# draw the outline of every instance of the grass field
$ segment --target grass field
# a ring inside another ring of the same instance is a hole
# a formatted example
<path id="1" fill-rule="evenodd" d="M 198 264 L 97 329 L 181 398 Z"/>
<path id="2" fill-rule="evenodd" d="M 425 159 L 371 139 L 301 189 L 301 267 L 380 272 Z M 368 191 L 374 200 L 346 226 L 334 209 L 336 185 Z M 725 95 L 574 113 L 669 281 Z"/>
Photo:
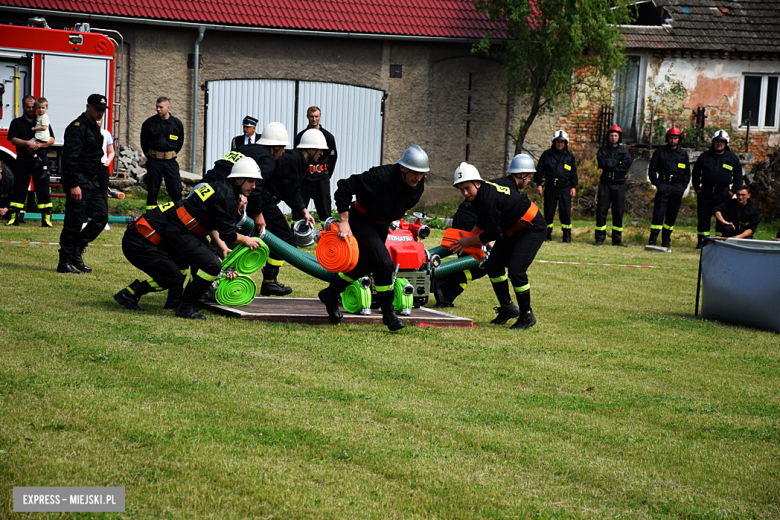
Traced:
<path id="1" fill-rule="evenodd" d="M 142 274 L 129 265 L 118 247 L 91 246 L 84 256 L 96 271 L 82 276 L 56 274 L 57 246 L 6 243 L 15 240 L 57 242 L 61 225 L 47 231 L 32 224 L 0 230 L 0 277 L 4 284 L 0 310 L 0 518 L 333 518 L 429 518 L 452 519 L 487 518 L 780 518 L 780 335 L 693 318 L 698 258 L 691 232 L 676 231 L 672 255 L 643 252 L 646 229 L 626 229 L 630 248 L 592 247 L 592 223 L 576 223 L 573 244 L 547 243 L 537 256 L 539 260 L 650 265 L 658 269 L 536 263 L 529 270 L 537 326 L 525 332 L 489 325 L 496 304 L 487 279 L 476 280 L 458 300 L 454 313 L 474 318 L 476 329 L 408 328 L 394 335 L 381 326 L 313 326 L 243 322 L 209 313 L 207 322 L 181 321 L 162 309 L 165 295 L 148 295 L 141 302 L 147 312 L 131 312 L 117 306 L 111 295 Z M 125 486 L 126 513 L 13 514 L 13 486 Z M 293 296 L 314 297 L 323 284 L 287 265 L 280 279 L 296 288 Z M 98 244 L 120 244 L 123 225 L 99 236 Z M 426 244 L 435 246 L 442 233 L 435 231 Z"/>

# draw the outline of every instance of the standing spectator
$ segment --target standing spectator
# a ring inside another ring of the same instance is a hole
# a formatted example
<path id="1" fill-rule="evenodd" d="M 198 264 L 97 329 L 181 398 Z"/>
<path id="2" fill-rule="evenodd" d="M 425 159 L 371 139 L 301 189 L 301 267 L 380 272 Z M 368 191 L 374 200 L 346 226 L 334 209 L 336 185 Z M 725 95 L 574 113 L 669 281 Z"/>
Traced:
<path id="1" fill-rule="evenodd" d="M 110 167 L 114 160 L 115 155 L 114 142 L 112 135 L 107 129 L 102 128 L 102 120 L 97 122 L 101 127 L 101 131 L 103 138 L 103 154 L 101 161 L 100 173 L 98 177 L 101 193 L 101 198 L 106 202 L 106 214 L 108 214 L 108 194 L 110 175 Z"/>
<path id="2" fill-rule="evenodd" d="M 750 201 L 751 194 L 747 185 L 733 187 L 736 195 L 736 200 L 729 198 L 714 209 L 714 214 L 717 221 L 716 229 L 721 232 L 723 237 L 744 238 L 753 238 L 761 219 L 759 211 Z"/>
<path id="3" fill-rule="evenodd" d="M 390 223 L 403 217 L 406 212 L 418 203 L 423 192 L 425 172 L 429 171 L 428 155 L 417 145 L 412 145 L 395 164 L 374 167 L 360 174 L 353 174 L 348 178 L 339 180 L 335 198 L 340 220 L 338 235 L 342 240 L 351 240 L 352 236 L 357 240 L 359 250 L 358 261 L 354 269 L 347 273 L 340 273 L 332 279 L 328 287 L 319 292 L 318 297 L 325 306 L 330 320 L 338 323 L 343 317 L 339 305 L 339 295 L 354 281 L 372 272 L 378 302 L 383 314 L 383 324 L 393 331 L 405 328 L 405 323 L 396 316 L 393 305 L 394 296 L 393 279 L 394 265 L 385 244 Z"/>
<path id="4" fill-rule="evenodd" d="M 52 127 L 48 127 L 49 138 L 47 142 L 41 142 L 35 139 L 33 129 L 36 117 L 35 112 L 36 99 L 31 96 L 24 96 L 23 101 L 24 114 L 11 122 L 8 133 L 8 139 L 16 148 L 17 153 L 13 195 L 10 202 L 10 209 L 11 215 L 6 225 L 18 225 L 24 222 L 25 208 L 28 187 L 32 178 L 37 198 L 37 205 L 41 215 L 41 226 L 46 227 L 52 227 L 51 216 L 52 209 L 48 171 L 43 170 L 43 164 L 35 165 L 35 154 L 41 152 L 53 144 L 55 139 Z"/>
<path id="5" fill-rule="evenodd" d="M 625 209 L 626 183 L 626 176 L 630 168 L 632 161 L 630 154 L 626 147 L 621 145 L 622 131 L 618 125 L 613 125 L 607 132 L 608 143 L 600 148 L 597 153 L 598 166 L 602 169 L 597 198 L 597 217 L 595 233 L 595 246 L 602 246 L 606 238 L 606 223 L 610 205 L 612 206 L 612 246 L 628 247 L 622 242 L 623 216 Z"/>
<path id="6" fill-rule="evenodd" d="M 0 218 L 4 217 L 8 213 L 9 205 L 14 186 L 13 177 L 9 171 L 5 171 L 1 164 L 0 166 Z"/>
<path id="7" fill-rule="evenodd" d="M 252 144 L 256 143 L 260 136 L 256 132 L 257 119 L 248 115 L 242 120 L 243 130 L 243 135 L 234 137 L 231 142 L 231 151 L 235 150 L 240 146 Z"/>
<path id="8" fill-rule="evenodd" d="M 41 143 L 47 143 L 50 137 L 48 130 L 50 124 L 50 120 L 47 114 L 48 108 L 48 101 L 43 96 L 36 101 L 36 118 L 34 130 L 35 134 L 35 139 Z M 48 175 L 49 165 L 48 155 L 45 148 L 35 153 L 35 166 L 37 167 L 42 164 L 44 170 Z"/>
<path id="9" fill-rule="evenodd" d="M 330 179 L 334 172 L 337 159 L 337 152 L 335 140 L 332 134 L 323 128 L 320 123 L 321 111 L 317 106 L 308 107 L 307 116 L 309 123 L 307 128 L 295 136 L 294 146 L 298 146 L 304 133 L 311 129 L 319 129 L 325 137 L 328 147 L 317 161 L 311 162 L 308 166 L 308 174 L 301 184 L 300 193 L 306 207 L 308 207 L 309 201 L 313 199 L 320 221 L 324 221 L 331 216 L 332 205 Z M 292 216 L 294 222 L 303 218 L 302 213 L 295 211 Z"/>
<path id="10" fill-rule="evenodd" d="M 662 247 L 670 249 L 670 239 L 682 201 L 683 194 L 690 180 L 690 169 L 687 151 L 679 146 L 681 132 L 679 128 L 673 127 L 666 132 L 666 145 L 659 148 L 653 153 L 648 170 L 650 181 L 657 189 L 655 197 L 651 229 L 648 245 L 655 246 L 658 236 L 662 229 Z"/>
<path id="11" fill-rule="evenodd" d="M 563 243 L 571 243 L 571 200 L 575 196 L 578 183 L 577 169 L 574 155 L 568 149 L 569 138 L 565 131 L 559 130 L 553 134 L 551 148 L 545 151 L 540 158 L 537 165 L 537 170 L 533 180 L 537 185 L 537 193 L 544 196 L 544 218 L 548 225 L 546 241 L 552 240 L 553 223 L 556 207 L 559 207 L 559 216 L 563 233 Z M 541 188 L 544 183 L 545 189 Z"/>
<path id="12" fill-rule="evenodd" d="M 60 238 L 59 263 L 56 271 L 62 273 L 80 274 L 79 271 L 89 273 L 93 269 L 84 263 L 82 255 L 87 245 L 97 237 L 104 228 L 108 220 L 106 200 L 101 197 L 101 188 L 98 179 L 102 165 L 101 160 L 103 153 L 103 137 L 98 121 L 102 119 L 107 108 L 106 97 L 99 94 L 91 94 L 87 100 L 86 111 L 67 126 L 65 133 L 62 160 L 62 183 L 66 196 L 64 223 Z"/>
<path id="13" fill-rule="evenodd" d="M 141 147 L 147 158 L 146 168 L 147 172 L 144 178 L 148 193 L 146 210 L 151 209 L 157 205 L 158 194 L 163 180 L 167 191 L 173 202 L 181 200 L 182 188 L 178 164 L 176 158 L 183 145 L 184 139 L 184 131 L 182 121 L 170 114 L 171 103 L 167 97 L 159 97 L 156 103 L 157 115 L 149 118 L 141 125 Z"/>
<path id="14" fill-rule="evenodd" d="M 693 188 L 697 194 L 698 239 L 696 249 L 701 249 L 705 237 L 710 235 L 711 220 L 715 207 L 731 199 L 734 193 L 729 188 L 741 185 L 743 174 L 739 158 L 728 148 L 729 138 L 728 134 L 723 130 L 719 130 L 713 135 L 711 148 L 701 154 L 694 165 L 692 177 Z"/>

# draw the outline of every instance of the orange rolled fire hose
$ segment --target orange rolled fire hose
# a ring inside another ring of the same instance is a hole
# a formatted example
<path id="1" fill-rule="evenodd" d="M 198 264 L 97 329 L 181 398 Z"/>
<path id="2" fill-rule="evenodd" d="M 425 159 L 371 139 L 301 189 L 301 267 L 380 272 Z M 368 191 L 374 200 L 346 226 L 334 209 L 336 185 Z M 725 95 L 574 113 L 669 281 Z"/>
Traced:
<path id="1" fill-rule="evenodd" d="M 478 234 L 467 231 L 461 230 L 454 228 L 449 228 L 445 230 L 441 245 L 443 247 L 452 250 L 454 243 L 461 239 L 461 234 L 465 237 L 472 237 Z M 464 250 L 464 253 L 468 254 L 480 262 L 486 255 L 480 246 L 470 246 Z"/>
<path id="2" fill-rule="evenodd" d="M 352 235 L 343 241 L 338 235 L 339 228 L 337 223 L 330 225 L 330 230 L 321 232 L 320 236 L 316 249 L 316 258 L 320 265 L 329 272 L 338 273 L 345 273 L 353 270 L 356 266 L 358 261 L 359 253 L 357 241 Z"/>

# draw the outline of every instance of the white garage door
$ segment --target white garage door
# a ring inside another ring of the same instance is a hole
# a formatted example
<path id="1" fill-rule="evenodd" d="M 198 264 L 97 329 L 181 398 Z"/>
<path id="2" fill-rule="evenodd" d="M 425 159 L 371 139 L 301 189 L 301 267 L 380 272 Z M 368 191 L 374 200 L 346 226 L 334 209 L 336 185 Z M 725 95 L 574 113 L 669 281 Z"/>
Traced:
<path id="1" fill-rule="evenodd" d="M 261 132 L 265 125 L 274 121 L 282 122 L 288 130 L 291 142 L 296 132 L 307 127 L 306 111 L 309 106 L 318 106 L 322 112 L 321 125 L 334 135 L 339 156 L 334 174 L 331 180 L 331 193 L 335 191 L 337 181 L 354 173 L 359 173 L 380 164 L 382 149 L 382 116 L 383 91 L 340 84 L 286 80 L 220 80 L 207 83 L 208 93 L 206 112 L 205 170 L 209 169 L 215 161 L 223 157 L 229 150 L 231 139 L 242 132 L 241 121 L 246 114 L 259 119 L 257 131 Z M 284 211 L 290 211 L 286 206 L 281 205 Z M 313 203 L 308 209 L 314 210 Z"/>

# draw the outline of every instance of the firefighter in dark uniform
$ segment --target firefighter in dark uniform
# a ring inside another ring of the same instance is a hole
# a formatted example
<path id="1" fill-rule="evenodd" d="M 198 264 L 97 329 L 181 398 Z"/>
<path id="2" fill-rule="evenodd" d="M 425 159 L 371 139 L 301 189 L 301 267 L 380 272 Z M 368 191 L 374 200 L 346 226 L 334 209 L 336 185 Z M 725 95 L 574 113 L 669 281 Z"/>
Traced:
<path id="1" fill-rule="evenodd" d="M 335 195 L 336 207 L 340 216 L 339 237 L 347 241 L 353 236 L 357 240 L 359 255 L 356 267 L 348 273 L 339 273 L 327 287 L 319 292 L 319 299 L 325 305 L 330 319 L 338 323 L 343 317 L 339 307 L 339 295 L 356 280 L 372 272 L 378 303 L 382 310 L 384 324 L 392 331 L 404 328 L 404 324 L 395 313 L 393 305 L 393 275 L 395 266 L 385 245 L 390 223 L 403 217 L 407 211 L 418 203 L 424 190 L 424 175 L 429 170 L 428 156 L 417 144 L 407 149 L 396 164 L 374 167 L 360 174 L 353 174 L 348 178 L 339 180 Z"/>
<path id="2" fill-rule="evenodd" d="M 713 135 L 711 148 L 701 154 L 694 165 L 692 177 L 693 188 L 697 194 L 698 238 L 696 249 L 701 249 L 704 238 L 710 235 L 711 220 L 715 207 L 730 200 L 734 194 L 729 187 L 742 185 L 743 177 L 742 168 L 738 156 L 728 148 L 729 135 L 724 130 L 719 130 Z"/>
<path id="3" fill-rule="evenodd" d="M 220 181 L 226 179 L 230 174 L 235 163 L 240 159 L 244 157 L 249 157 L 255 160 L 264 176 L 271 176 L 275 167 L 275 160 L 273 155 L 267 146 L 255 144 L 241 145 L 227 153 L 225 157 L 216 161 L 213 166 L 202 179 L 204 183 L 208 183 Z M 258 191 L 262 188 L 262 182 L 259 181 L 255 184 Z"/>
<path id="4" fill-rule="evenodd" d="M 85 248 L 101 233 L 108 221 L 107 207 L 98 178 L 101 166 L 103 135 L 97 121 L 101 120 L 107 108 L 106 97 L 99 94 L 93 94 L 88 97 L 86 111 L 68 125 L 65 131 L 61 163 L 62 167 L 62 185 L 66 195 L 65 214 L 60 240 L 59 261 L 56 272 L 78 274 L 82 272 L 91 272 L 92 268 L 85 264 L 82 256 Z M 88 223 L 82 230 L 83 222 Z"/>
<path id="5" fill-rule="evenodd" d="M 574 155 L 568 149 L 568 136 L 564 130 L 558 130 L 553 135 L 551 148 L 545 151 L 540 158 L 537 166 L 537 170 L 533 180 L 537 186 L 537 193 L 540 195 L 544 194 L 544 218 L 548 225 L 546 240 L 552 240 L 553 221 L 557 205 L 559 209 L 559 216 L 563 233 L 563 243 L 571 243 L 571 200 L 575 196 L 578 183 L 577 169 Z M 545 189 L 541 188 L 544 183 Z"/>
<path id="6" fill-rule="evenodd" d="M 714 214 L 718 223 L 718 227 L 723 237 L 743 238 L 753 238 L 761 221 L 761 217 L 759 211 L 749 200 L 751 196 L 748 185 L 738 185 L 733 188 L 736 195 L 736 200 L 730 198 L 722 203 L 714 209 Z"/>
<path id="7" fill-rule="evenodd" d="M 221 272 L 221 263 L 203 239 L 204 233 L 208 230 L 213 239 L 217 237 L 239 242 L 252 249 L 257 248 L 257 242 L 235 232 L 234 217 L 240 195 L 247 196 L 253 188 L 254 183 L 263 178 L 257 165 L 252 158 L 242 158 L 233 166 L 232 171 L 226 180 L 203 185 L 195 189 L 193 196 L 183 201 L 161 204 L 130 223 L 123 239 L 123 252 L 132 265 L 148 274 L 150 278 L 143 281 L 136 280 L 113 296 L 120 305 L 132 310 L 144 310 L 139 304 L 139 300 L 143 295 L 155 291 L 169 290 L 164 309 L 176 309 L 176 316 L 194 319 L 205 319 L 204 315 L 196 312 L 192 306 L 208 288 L 210 284 Z M 183 300 L 182 287 L 191 264 L 193 275 L 193 287 Z M 232 232 L 226 224 L 226 219 L 232 223 Z"/>
<path id="8" fill-rule="evenodd" d="M 157 115 L 150 117 L 142 124 L 140 137 L 142 150 L 147 158 L 146 166 L 147 172 L 144 178 L 148 193 L 147 198 L 147 209 L 152 209 L 157 203 L 158 194 L 163 180 L 167 191 L 172 201 L 179 201 L 182 197 L 182 188 L 178 162 L 176 158 L 184 143 L 184 131 L 182 121 L 170 114 L 170 100 L 166 97 L 159 97 L 156 103 Z"/>
<path id="9" fill-rule="evenodd" d="M 14 179 L 10 171 L 11 170 L 5 170 L 1 164 L 0 167 L 0 218 L 4 217 L 8 214 L 10 205 L 11 197 L 13 193 L 14 183 Z"/>
<path id="10" fill-rule="evenodd" d="M 655 197 L 651 229 L 648 245 L 655 246 L 659 234 L 663 229 L 662 238 L 662 248 L 670 248 L 670 239 L 678 213 L 682 203 L 682 198 L 690 180 L 690 172 L 688 152 L 679 146 L 681 133 L 679 128 L 673 127 L 666 132 L 667 144 L 659 148 L 653 153 L 648 170 L 650 181 L 657 189 Z"/>
<path id="11" fill-rule="evenodd" d="M 598 191 L 595 237 L 595 246 L 602 246 L 606 238 L 606 225 L 610 204 L 612 207 L 612 246 L 628 247 L 622 242 L 623 216 L 625 209 L 626 185 L 626 177 L 632 163 L 631 157 L 627 148 L 621 145 L 622 131 L 618 125 L 613 125 L 607 132 L 608 143 L 600 148 L 597 153 L 598 166 L 602 169 Z"/>
<path id="12" fill-rule="evenodd" d="M 15 165 L 14 188 L 9 201 L 10 215 L 7 225 L 18 225 L 24 222 L 26 200 L 31 177 L 36 192 L 37 206 L 41 214 L 41 227 L 52 227 L 51 215 L 52 209 L 49 174 L 42 162 L 36 166 L 35 153 L 46 154 L 45 149 L 54 144 L 54 132 L 49 124 L 49 140 L 46 144 L 36 140 L 32 129 L 35 125 L 36 112 L 35 108 L 36 100 L 33 96 L 24 96 L 23 101 L 24 114 L 17 118 L 13 119 L 10 125 L 7 138 L 16 148 L 17 156 Z"/>
<path id="13" fill-rule="evenodd" d="M 246 115 L 243 120 L 242 123 L 244 133 L 242 135 L 234 137 L 231 142 L 231 151 L 235 150 L 240 146 L 255 144 L 260 137 L 256 132 L 256 126 L 259 119 Z"/>
<path id="14" fill-rule="evenodd" d="M 311 129 L 319 129 L 324 136 L 328 146 L 318 160 L 310 162 L 308 166 L 308 173 L 301 184 L 300 190 L 302 199 L 307 207 L 311 199 L 313 199 L 320 221 L 324 221 L 331 216 L 332 205 L 330 180 L 333 175 L 338 157 L 335 140 L 332 134 L 320 126 L 321 111 L 318 107 L 312 106 L 306 111 L 309 122 L 308 128 L 297 134 L 293 143 L 297 147 L 301 140 L 304 133 Z M 300 220 L 303 216 L 301 212 L 293 212 L 292 216 L 294 221 Z"/>
<path id="15" fill-rule="evenodd" d="M 474 166 L 464 163 L 455 171 L 453 186 L 458 188 L 465 199 L 473 201 L 479 217 L 477 225 L 472 231 L 479 234 L 462 238 L 454 244 L 453 251 L 459 253 L 471 246 L 475 246 L 495 240 L 495 244 L 485 266 L 500 306 L 494 309 L 498 315 L 490 323 L 500 325 L 515 317 L 519 319 L 512 325 L 511 330 L 524 330 L 533 326 L 537 322 L 531 308 L 530 287 L 527 272 L 545 238 L 546 222 L 536 206 L 528 197 L 518 191 L 527 185 L 533 172 L 533 160 L 527 155 L 528 167 L 522 166 L 515 175 L 520 179 L 504 179 L 501 184 L 494 182 L 485 182 Z M 518 304 L 513 304 L 509 288 L 510 281 L 514 289 Z"/>
<path id="16" fill-rule="evenodd" d="M 285 216 L 278 206 L 278 202 L 284 202 L 294 211 L 300 212 L 308 223 L 313 227 L 315 223 L 314 219 L 307 210 L 299 192 L 299 187 L 311 161 L 316 161 L 327 146 L 324 136 L 317 130 L 312 130 L 305 135 L 296 148 L 284 152 L 277 160 L 273 173 L 264 177 L 260 209 L 266 226 L 274 235 L 292 246 L 296 247 L 295 238 Z M 267 264 L 263 268 L 263 280 L 260 291 L 262 296 L 281 296 L 289 294 L 294 290 L 278 281 L 278 273 L 284 262 L 277 253 L 271 251 Z"/>

